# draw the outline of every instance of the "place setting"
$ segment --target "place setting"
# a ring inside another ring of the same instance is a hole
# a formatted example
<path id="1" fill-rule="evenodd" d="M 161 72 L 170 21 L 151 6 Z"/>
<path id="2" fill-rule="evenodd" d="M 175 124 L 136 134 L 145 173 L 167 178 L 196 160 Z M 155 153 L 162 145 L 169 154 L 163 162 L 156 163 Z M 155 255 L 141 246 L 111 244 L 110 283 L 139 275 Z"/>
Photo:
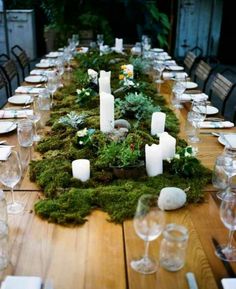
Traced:
<path id="1" fill-rule="evenodd" d="M 28 75 L 25 79 L 25 82 L 33 84 L 45 83 L 47 81 L 47 77 L 44 75 L 31 75 L 29 77 Z"/>

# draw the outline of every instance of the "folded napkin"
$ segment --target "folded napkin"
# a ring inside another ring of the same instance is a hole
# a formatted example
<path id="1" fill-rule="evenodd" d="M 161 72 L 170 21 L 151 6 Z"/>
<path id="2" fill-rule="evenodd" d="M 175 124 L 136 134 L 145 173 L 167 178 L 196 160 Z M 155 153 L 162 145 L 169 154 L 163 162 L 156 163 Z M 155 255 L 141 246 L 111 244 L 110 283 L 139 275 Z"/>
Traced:
<path id="1" fill-rule="evenodd" d="M 22 118 L 26 117 L 30 115 L 33 115 L 33 110 L 25 109 L 8 109 L 6 110 L 0 110 L 0 118 Z"/>
<path id="2" fill-rule="evenodd" d="M 47 70 L 39 69 L 35 69 L 31 71 L 30 74 L 31 75 L 44 75 L 46 71 Z"/>
<path id="3" fill-rule="evenodd" d="M 208 99 L 208 95 L 204 93 L 197 93 L 193 94 L 189 93 L 188 95 L 190 95 L 192 100 L 198 101 L 203 100 L 207 100 Z"/>
<path id="4" fill-rule="evenodd" d="M 188 74 L 184 72 L 165 72 L 167 71 L 163 72 L 163 79 L 179 78 L 181 77 L 185 78 L 188 77 Z"/>
<path id="5" fill-rule="evenodd" d="M 235 289 L 236 287 L 236 278 L 223 278 L 221 281 L 222 285 L 224 289 Z"/>
<path id="6" fill-rule="evenodd" d="M 0 146 L 0 161 L 3 161 L 7 160 L 7 159 L 9 156 L 11 152 L 11 147 L 9 146 Z"/>
<path id="7" fill-rule="evenodd" d="M 30 276 L 7 276 L 3 282 L 2 281 L 1 289 L 40 289 L 42 284 L 42 280 L 40 277 Z"/>
<path id="8" fill-rule="evenodd" d="M 205 121 L 200 123 L 200 128 L 229 128 L 234 127 L 234 123 L 233 123 L 229 121 Z"/>
<path id="9" fill-rule="evenodd" d="M 121 38 L 115 38 L 115 51 L 120 52 L 123 50 L 123 39 Z"/>
<path id="10" fill-rule="evenodd" d="M 28 94 L 26 93 L 34 94 L 38 94 L 44 90 L 46 88 L 42 87 L 26 86 L 19 86 L 15 91 L 16 95 L 17 93 L 21 93 Z"/>

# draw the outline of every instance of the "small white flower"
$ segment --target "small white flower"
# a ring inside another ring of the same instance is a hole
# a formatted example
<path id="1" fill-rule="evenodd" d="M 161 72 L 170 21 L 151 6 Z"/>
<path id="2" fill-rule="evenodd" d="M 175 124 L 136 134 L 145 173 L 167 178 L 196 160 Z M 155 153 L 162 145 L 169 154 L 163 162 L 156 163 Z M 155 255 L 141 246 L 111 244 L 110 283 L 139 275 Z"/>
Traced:
<path id="1" fill-rule="evenodd" d="M 77 136 L 80 137 L 86 136 L 87 134 L 87 128 L 84 128 L 84 129 L 77 132 Z"/>
<path id="2" fill-rule="evenodd" d="M 180 159 L 180 155 L 179 154 L 175 154 L 174 158 L 179 159 Z"/>
<path id="3" fill-rule="evenodd" d="M 166 161 L 169 163 L 171 163 L 171 158 L 167 158 Z"/>
<path id="4" fill-rule="evenodd" d="M 78 95 L 82 92 L 80 89 L 77 89 L 76 91 Z"/>
<path id="5" fill-rule="evenodd" d="M 89 91 L 85 92 L 85 95 L 89 96 L 91 94 L 88 92 Z"/>
<path id="6" fill-rule="evenodd" d="M 186 157 L 190 157 L 192 155 L 186 151 L 185 152 L 184 156 Z"/>
<path id="7" fill-rule="evenodd" d="M 83 143 L 83 141 L 79 141 L 79 144 L 82 145 Z"/>

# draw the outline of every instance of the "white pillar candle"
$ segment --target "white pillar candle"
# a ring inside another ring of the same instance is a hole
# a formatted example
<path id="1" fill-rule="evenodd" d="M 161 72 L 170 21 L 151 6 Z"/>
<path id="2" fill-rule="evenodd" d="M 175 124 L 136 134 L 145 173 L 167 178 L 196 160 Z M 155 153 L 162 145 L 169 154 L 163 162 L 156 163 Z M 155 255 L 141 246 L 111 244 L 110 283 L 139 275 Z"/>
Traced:
<path id="1" fill-rule="evenodd" d="M 148 176 L 151 177 L 156 176 L 163 173 L 163 167 L 162 152 L 161 147 L 160 145 L 152 144 L 151 146 L 147 145 L 145 145 L 145 155 L 146 171 Z"/>
<path id="2" fill-rule="evenodd" d="M 115 38 L 115 50 L 118 52 L 122 52 L 123 48 L 123 39 L 122 38 L 118 39 L 120 38 Z"/>
<path id="3" fill-rule="evenodd" d="M 100 130 L 105 133 L 110 132 L 114 127 L 114 96 L 110 94 L 102 92 L 100 94 Z"/>
<path id="4" fill-rule="evenodd" d="M 111 71 L 100 70 L 100 78 L 107 77 L 111 78 Z"/>
<path id="5" fill-rule="evenodd" d="M 151 127 L 151 135 L 156 135 L 160 133 L 163 133 L 165 129 L 165 126 L 166 114 L 162 112 L 155 112 L 152 114 Z"/>
<path id="6" fill-rule="evenodd" d="M 160 135 L 159 142 L 161 147 L 163 160 L 170 159 L 172 159 L 174 157 L 176 149 L 176 139 L 170 135 L 166 132 L 165 132 Z"/>
<path id="7" fill-rule="evenodd" d="M 110 94 L 111 92 L 110 78 L 108 77 L 100 77 L 99 80 L 99 94 L 101 94 L 103 92 Z"/>
<path id="8" fill-rule="evenodd" d="M 73 177 L 82 181 L 82 182 L 86 182 L 90 177 L 90 161 L 86 159 L 80 159 L 72 161 L 72 171 Z"/>

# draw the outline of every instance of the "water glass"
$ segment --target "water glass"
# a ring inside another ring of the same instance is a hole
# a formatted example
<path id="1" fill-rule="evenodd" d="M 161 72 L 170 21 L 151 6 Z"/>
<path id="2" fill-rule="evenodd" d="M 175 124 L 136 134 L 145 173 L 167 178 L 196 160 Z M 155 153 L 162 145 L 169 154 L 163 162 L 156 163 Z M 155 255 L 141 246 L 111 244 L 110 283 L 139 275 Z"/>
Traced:
<path id="1" fill-rule="evenodd" d="M 103 34 L 97 34 L 97 43 L 99 47 L 103 45 L 104 41 Z"/>
<path id="2" fill-rule="evenodd" d="M 183 82 L 181 81 L 176 81 L 173 86 L 172 91 L 173 96 L 172 101 L 173 106 L 178 109 L 182 108 L 184 106 L 181 103 L 181 97 L 184 92 L 186 88 Z"/>
<path id="3" fill-rule="evenodd" d="M 9 263 L 9 251 L 8 236 L 9 232 L 8 227 L 6 223 L 2 221 L 0 221 L 0 271 L 4 270 L 8 265 Z"/>
<path id="4" fill-rule="evenodd" d="M 188 240 L 188 232 L 187 228 L 181 225 L 176 224 L 172 223 L 173 224 L 168 224 L 165 228 L 163 232 L 163 237 L 160 248 L 160 265 L 164 268 L 169 271 L 177 271 L 181 269 L 184 265 Z"/>
<path id="5" fill-rule="evenodd" d="M 20 146 L 25 147 L 31 147 L 33 144 L 34 132 L 34 128 L 33 123 L 31 120 L 27 119 L 23 119 L 18 122 L 17 132 L 18 142 Z"/>

